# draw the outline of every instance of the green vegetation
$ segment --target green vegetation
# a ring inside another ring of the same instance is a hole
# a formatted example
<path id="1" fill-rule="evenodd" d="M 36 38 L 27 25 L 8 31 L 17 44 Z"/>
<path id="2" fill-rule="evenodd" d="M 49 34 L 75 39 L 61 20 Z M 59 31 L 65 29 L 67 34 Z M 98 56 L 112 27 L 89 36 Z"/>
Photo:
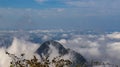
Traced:
<path id="1" fill-rule="evenodd" d="M 41 59 L 41 62 L 40 60 L 35 57 L 37 56 L 33 56 L 33 58 L 31 59 L 25 59 L 23 58 L 25 54 L 21 54 L 21 55 L 22 56 L 18 57 L 13 54 L 11 54 L 7 52 L 5 53 L 10 56 L 12 59 L 12 61 L 10 63 L 10 67 L 71 67 L 72 63 L 70 60 L 67 60 L 61 59 L 60 55 L 59 57 L 57 57 L 53 58 L 51 62 L 48 58 L 50 57 L 48 56 L 46 57 Z M 116 65 L 108 63 L 104 63 L 97 61 L 93 61 L 93 60 L 88 64 L 78 64 L 73 67 L 92 67 L 102 65 L 104 67 L 110 66 L 114 67 L 118 67 L 118 65 Z"/>
<path id="2" fill-rule="evenodd" d="M 37 56 L 33 56 L 33 58 L 29 60 L 27 59 L 23 59 L 23 56 L 26 54 L 21 54 L 21 58 L 18 57 L 13 54 L 11 54 L 7 52 L 5 53 L 8 54 L 12 59 L 12 61 L 10 63 L 10 67 L 50 67 L 48 66 L 52 65 L 52 67 L 62 67 L 66 66 L 67 67 L 71 67 L 69 66 L 73 63 L 69 60 L 60 59 L 60 57 L 56 57 L 53 59 L 51 60 L 53 61 L 49 61 L 48 58 L 49 57 L 43 58 L 42 59 L 40 62 L 36 57 Z"/>

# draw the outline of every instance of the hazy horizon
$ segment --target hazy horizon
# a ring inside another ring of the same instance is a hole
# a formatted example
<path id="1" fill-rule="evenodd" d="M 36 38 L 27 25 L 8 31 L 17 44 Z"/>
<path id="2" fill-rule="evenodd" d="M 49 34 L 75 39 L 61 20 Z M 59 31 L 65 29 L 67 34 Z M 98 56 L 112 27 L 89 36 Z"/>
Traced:
<path id="1" fill-rule="evenodd" d="M 99 0 L 101 1 L 95 0 L 49 0 L 51 1 L 47 0 L 11 0 L 12 1 L 6 0 L 0 0 L 0 29 L 3 30 L 18 30 L 22 29 L 24 30 L 41 29 L 65 29 L 69 30 L 70 29 L 85 30 L 89 30 L 106 31 L 120 31 L 119 26 L 120 28 L 120 18 L 119 20 L 120 14 L 120 10 L 119 5 L 120 1 L 118 0 Z"/>

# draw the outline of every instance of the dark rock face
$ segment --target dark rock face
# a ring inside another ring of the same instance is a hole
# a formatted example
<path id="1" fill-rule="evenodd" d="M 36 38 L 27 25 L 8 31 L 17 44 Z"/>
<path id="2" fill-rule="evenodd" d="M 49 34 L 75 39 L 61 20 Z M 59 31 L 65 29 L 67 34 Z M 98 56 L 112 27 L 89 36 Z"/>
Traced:
<path id="1" fill-rule="evenodd" d="M 51 45 L 55 47 L 57 50 L 59 55 L 62 56 L 66 55 L 70 53 L 72 55 L 71 59 L 72 57 L 73 61 L 72 59 L 73 65 L 80 64 L 85 64 L 86 62 L 86 60 L 83 56 L 76 52 L 72 50 L 64 48 L 63 45 L 62 45 L 59 43 L 55 41 L 51 40 L 49 41 L 47 41 L 42 44 L 38 49 L 36 52 L 42 57 L 42 55 L 48 56 L 51 54 L 49 53 L 50 47 L 49 46 Z"/>
<path id="2" fill-rule="evenodd" d="M 44 54 L 45 55 L 49 55 L 48 52 L 50 50 L 49 46 L 51 45 L 55 47 L 58 51 L 60 55 L 64 55 L 68 53 L 68 50 L 64 48 L 61 44 L 55 41 L 51 40 L 52 41 L 47 41 L 42 44 L 37 51 L 37 52 L 39 55 Z"/>

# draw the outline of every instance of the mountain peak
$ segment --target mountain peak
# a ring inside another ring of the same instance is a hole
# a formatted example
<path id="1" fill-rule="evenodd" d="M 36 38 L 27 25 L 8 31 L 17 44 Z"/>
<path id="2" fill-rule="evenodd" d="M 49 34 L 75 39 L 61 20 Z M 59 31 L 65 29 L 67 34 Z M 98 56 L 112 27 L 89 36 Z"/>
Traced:
<path id="1" fill-rule="evenodd" d="M 72 63 L 73 62 L 75 63 L 73 65 L 77 64 L 81 64 L 82 62 L 82 64 L 86 63 L 86 61 L 83 56 L 76 52 L 70 49 L 68 49 L 64 48 L 64 46 L 58 42 L 53 40 L 51 40 L 44 42 L 38 49 L 36 52 L 42 57 L 45 56 L 50 56 L 50 60 L 51 59 L 55 57 L 61 56 L 64 57 L 64 56 L 67 57 L 65 56 L 70 57 L 67 59 L 72 59 Z"/>
<path id="2" fill-rule="evenodd" d="M 37 51 L 37 53 L 41 55 L 42 54 L 47 55 L 50 49 L 50 45 L 56 48 L 61 56 L 62 55 L 63 55 L 68 53 L 67 49 L 64 48 L 63 45 L 60 44 L 60 43 L 53 40 L 49 40 L 49 41 L 44 42 L 39 48 Z"/>

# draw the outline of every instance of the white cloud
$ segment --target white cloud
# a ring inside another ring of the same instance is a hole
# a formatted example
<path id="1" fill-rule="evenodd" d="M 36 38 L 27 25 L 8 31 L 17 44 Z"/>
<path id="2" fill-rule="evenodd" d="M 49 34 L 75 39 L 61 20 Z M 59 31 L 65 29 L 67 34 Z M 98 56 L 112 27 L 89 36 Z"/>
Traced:
<path id="1" fill-rule="evenodd" d="M 29 59 L 33 58 L 33 55 L 37 55 L 35 56 L 39 58 L 38 54 L 35 53 L 35 52 L 39 47 L 39 45 L 25 41 L 26 40 L 22 40 L 15 38 L 14 39 L 12 44 L 9 48 L 5 49 L 7 48 L 0 48 L 0 67 L 9 67 L 9 66 L 11 59 L 8 55 L 5 54 L 5 51 L 7 51 L 12 54 L 14 54 L 19 57 L 21 55 L 19 54 L 25 53 L 25 59 Z"/>
<path id="2" fill-rule="evenodd" d="M 66 39 L 62 39 L 58 41 L 62 44 L 67 44 L 67 40 Z"/>
<path id="3" fill-rule="evenodd" d="M 117 8 L 118 10 L 118 4 L 119 6 L 118 2 L 119 4 L 120 2 L 119 0 L 112 1 L 114 0 L 80 0 L 82 1 L 78 0 L 68 0 L 70 1 L 65 1 L 66 4 L 70 6 L 81 7 L 89 7 L 87 8 L 92 7 L 96 8 L 94 7 L 98 8 L 115 8 L 116 9 Z"/>
<path id="4" fill-rule="evenodd" d="M 108 37 L 112 39 L 120 39 L 120 32 L 114 32 L 110 34 L 107 34 L 107 38 Z"/>
<path id="5" fill-rule="evenodd" d="M 95 6 L 95 2 L 93 1 L 69 1 L 65 3 L 71 6 L 82 7 L 86 7 Z"/>
<path id="6" fill-rule="evenodd" d="M 36 2 L 41 3 L 45 2 L 47 0 L 35 0 Z"/>
<path id="7" fill-rule="evenodd" d="M 57 8 L 57 11 L 60 12 L 64 11 L 64 8 Z"/>
<path id="8" fill-rule="evenodd" d="M 43 35 L 42 40 L 45 41 L 52 39 L 51 38 L 50 34 L 48 35 Z"/>
<path id="9" fill-rule="evenodd" d="M 108 62 L 114 64 L 119 64 L 120 60 L 120 42 L 118 41 L 119 37 L 119 33 L 114 32 L 114 33 L 109 34 L 93 35 L 88 36 L 90 35 L 80 35 L 82 34 L 77 35 L 73 34 L 75 35 L 71 35 L 69 39 L 63 39 L 63 38 L 58 41 L 65 46 L 67 48 L 72 48 L 70 49 L 74 50 L 79 53 L 83 55 L 87 60 L 91 60 L 94 59 L 100 61 L 98 60 L 102 61 L 101 60 L 104 62 Z M 113 40 L 110 39 L 112 38 Z"/>
<path id="10" fill-rule="evenodd" d="M 0 67 L 9 67 L 10 57 L 7 57 L 9 56 L 5 54 L 5 48 L 0 48 Z"/>
<path id="11" fill-rule="evenodd" d="M 108 50 L 107 48 L 108 53 L 111 57 L 116 58 L 120 60 L 120 42 L 113 42 L 115 43 L 111 43 L 108 45 L 107 46 Z"/>

